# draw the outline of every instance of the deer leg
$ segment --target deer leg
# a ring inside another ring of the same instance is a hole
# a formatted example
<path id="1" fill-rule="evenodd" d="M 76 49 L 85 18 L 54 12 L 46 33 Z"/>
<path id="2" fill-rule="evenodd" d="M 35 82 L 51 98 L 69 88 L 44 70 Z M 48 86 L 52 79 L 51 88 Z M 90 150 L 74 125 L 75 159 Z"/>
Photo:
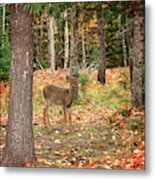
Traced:
<path id="1" fill-rule="evenodd" d="M 69 117 L 69 122 L 70 130 L 71 134 L 73 132 L 72 123 L 71 110 L 69 109 L 68 113 Z"/>
<path id="2" fill-rule="evenodd" d="M 63 109 L 64 113 L 64 119 L 63 117 L 64 123 L 64 134 L 66 134 L 66 123 L 67 119 L 66 118 L 66 109 L 64 105 Z"/>
<path id="3" fill-rule="evenodd" d="M 47 124 L 48 128 L 51 126 L 49 118 L 49 112 L 48 114 L 49 110 L 49 106 L 45 107 L 47 108 Z"/>
<path id="4" fill-rule="evenodd" d="M 46 126 L 46 119 L 47 115 L 46 117 L 47 113 L 47 107 L 45 106 L 43 110 L 43 121 L 45 128 Z"/>

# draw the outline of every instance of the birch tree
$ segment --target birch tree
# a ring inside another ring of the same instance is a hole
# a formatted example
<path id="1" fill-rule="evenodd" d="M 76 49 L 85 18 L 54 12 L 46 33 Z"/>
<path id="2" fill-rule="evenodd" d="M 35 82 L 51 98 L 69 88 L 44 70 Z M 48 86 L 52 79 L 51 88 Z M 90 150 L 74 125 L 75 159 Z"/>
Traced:
<path id="1" fill-rule="evenodd" d="M 55 69 L 55 54 L 54 39 L 54 16 L 51 15 L 50 17 L 49 26 L 48 36 L 49 42 L 49 58 L 50 60 L 49 59 L 51 69 L 54 73 Z"/>
<path id="2" fill-rule="evenodd" d="M 121 37 L 122 46 L 123 56 L 123 65 L 126 66 L 128 65 L 128 63 L 127 60 L 128 62 L 127 57 L 127 50 L 126 39 L 125 34 L 126 30 L 125 26 L 122 22 L 122 15 L 119 15 L 119 26 Z"/>

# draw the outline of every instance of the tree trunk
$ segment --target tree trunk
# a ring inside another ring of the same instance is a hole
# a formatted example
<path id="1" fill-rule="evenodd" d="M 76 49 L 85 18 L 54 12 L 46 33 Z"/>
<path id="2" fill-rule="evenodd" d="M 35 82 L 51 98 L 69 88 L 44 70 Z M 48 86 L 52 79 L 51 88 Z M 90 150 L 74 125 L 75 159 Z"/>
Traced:
<path id="1" fill-rule="evenodd" d="M 54 73 L 55 69 L 55 54 L 54 39 L 54 17 L 52 16 L 50 17 L 49 28 L 49 35 L 48 33 L 49 37 L 48 36 L 49 40 L 49 57 L 50 61 L 49 59 L 50 63 L 51 69 Z"/>
<path id="2" fill-rule="evenodd" d="M 131 19 L 127 18 L 127 25 L 126 23 L 127 27 L 127 40 L 128 54 L 128 58 L 130 70 L 130 81 L 132 85 L 132 78 L 133 74 L 132 76 L 133 62 L 134 55 L 133 50 L 133 27 L 134 27 L 133 23 L 133 19 Z M 132 87 L 131 89 L 131 95 L 132 93 Z"/>
<path id="3" fill-rule="evenodd" d="M 32 76 L 33 54 L 33 39 L 32 20 L 32 16 L 28 13 L 27 13 L 22 10 L 23 4 L 12 4 L 11 7 L 11 44 L 10 77 L 10 81 L 9 104 L 9 117 L 7 130 L 6 141 L 6 146 L 4 158 L 3 163 L 4 161 L 4 166 L 22 166 L 24 162 L 30 162 L 35 159 L 34 150 L 33 130 L 32 121 Z"/>
<path id="4" fill-rule="evenodd" d="M 81 25 L 82 39 L 82 61 L 83 67 L 86 67 L 86 56 L 85 43 L 85 39 L 84 28 L 83 19 L 83 15 L 82 13 L 81 21 Z"/>
<path id="5" fill-rule="evenodd" d="M 70 57 L 70 72 L 71 76 L 76 77 L 78 77 L 78 26 L 77 11 L 74 7 L 72 11 L 71 24 L 71 41 L 70 54 L 71 52 Z M 71 88 L 74 93 L 74 97 L 75 99 L 78 95 L 78 79 L 75 79 L 77 80 L 72 83 L 71 84 Z"/>
<path id="6" fill-rule="evenodd" d="M 41 59 L 43 60 L 44 58 L 44 45 L 42 44 L 44 44 L 43 40 L 44 36 L 43 38 L 44 34 L 44 30 L 43 32 L 44 26 L 44 20 L 43 16 L 39 16 L 41 17 L 40 18 L 39 17 L 40 21 L 39 27 L 40 25 L 39 32 L 38 45 L 37 45 L 39 50 L 38 53 L 39 51 L 38 56 L 38 60 Z"/>
<path id="7" fill-rule="evenodd" d="M 124 67 L 128 65 L 127 54 L 127 49 L 126 40 L 125 33 L 126 35 L 125 31 L 126 33 L 126 28 L 125 27 L 122 23 L 121 18 L 121 14 L 120 14 L 118 19 L 119 21 L 119 28 L 122 44 L 123 58 L 123 65 Z"/>
<path id="8" fill-rule="evenodd" d="M 143 28 L 144 18 L 141 16 L 140 16 L 138 11 L 135 11 L 134 24 L 134 56 L 133 61 L 132 78 L 132 102 L 133 106 L 138 107 L 142 107 L 143 103 L 143 75 L 144 57 L 144 35 Z"/>
<path id="9" fill-rule="evenodd" d="M 101 11 L 100 8 L 97 12 L 97 25 L 98 41 L 98 81 L 102 84 L 106 83 L 105 82 L 105 72 L 106 68 L 105 59 L 105 55 L 104 40 L 104 26 L 103 17 L 101 15 Z"/>
<path id="10" fill-rule="evenodd" d="M 3 18 L 2 31 L 5 32 L 5 4 L 3 4 Z"/>
<path id="11" fill-rule="evenodd" d="M 68 19 L 67 10 L 65 10 L 64 15 L 65 23 L 65 27 L 64 42 L 64 49 L 65 53 L 64 58 L 64 68 L 67 68 L 68 67 L 69 57 L 69 41 L 68 26 Z"/>
<path id="12" fill-rule="evenodd" d="M 125 68 L 128 64 L 127 59 L 127 48 L 125 38 L 125 28 L 122 24 L 121 27 L 121 33 L 122 41 L 123 55 L 123 64 Z"/>

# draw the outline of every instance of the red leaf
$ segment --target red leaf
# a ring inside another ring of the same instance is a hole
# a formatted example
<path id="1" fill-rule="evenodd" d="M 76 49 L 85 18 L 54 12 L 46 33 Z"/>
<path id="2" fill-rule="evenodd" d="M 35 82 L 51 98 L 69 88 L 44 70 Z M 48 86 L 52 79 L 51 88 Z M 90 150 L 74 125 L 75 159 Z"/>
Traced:
<path id="1" fill-rule="evenodd" d="M 27 166 L 27 162 L 25 160 L 23 165 L 24 165 L 25 168 Z"/>

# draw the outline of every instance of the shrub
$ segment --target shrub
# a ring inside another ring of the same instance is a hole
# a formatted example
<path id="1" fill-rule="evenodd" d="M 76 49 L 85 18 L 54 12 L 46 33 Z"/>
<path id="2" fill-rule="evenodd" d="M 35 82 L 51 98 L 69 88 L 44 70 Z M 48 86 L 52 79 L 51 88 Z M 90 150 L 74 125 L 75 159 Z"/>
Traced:
<path id="1" fill-rule="evenodd" d="M 80 90 L 84 92 L 85 92 L 85 87 L 86 85 L 89 81 L 88 75 L 86 74 L 80 74 L 79 79 Z"/>
<path id="2" fill-rule="evenodd" d="M 1 81 L 3 81 L 8 80 L 9 76 L 9 68 L 10 52 L 10 45 L 8 36 L 8 32 L 6 30 L 6 32 L 2 34 L 1 48 L 0 61 L 0 73 Z"/>

